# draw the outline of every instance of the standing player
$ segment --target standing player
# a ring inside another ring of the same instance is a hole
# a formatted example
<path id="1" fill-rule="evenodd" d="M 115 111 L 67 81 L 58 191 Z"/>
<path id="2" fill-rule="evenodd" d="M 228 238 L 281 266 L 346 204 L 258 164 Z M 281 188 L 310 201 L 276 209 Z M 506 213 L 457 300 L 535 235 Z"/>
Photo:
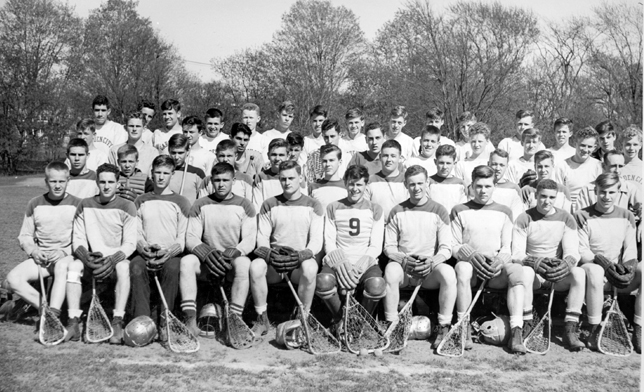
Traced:
<path id="1" fill-rule="evenodd" d="M 36 309 L 40 308 L 40 293 L 30 284 L 39 280 L 39 267 L 43 277 L 54 276 L 54 282 L 51 289 L 50 306 L 52 311 L 58 316 L 65 297 L 65 286 L 68 264 L 72 262 L 71 251 L 72 226 L 77 206 L 81 200 L 65 192 L 69 179 L 69 169 L 63 162 L 52 162 L 45 168 L 45 182 L 48 192 L 29 201 L 18 238 L 20 246 L 29 258 L 12 269 L 7 275 L 5 287 L 11 292 L 19 296 Z"/>
<path id="2" fill-rule="evenodd" d="M 304 306 L 306 312 L 310 311 L 315 289 L 318 266 L 315 258 L 322 248 L 323 239 L 324 213 L 318 201 L 301 194 L 301 168 L 293 161 L 281 162 L 279 169 L 279 180 L 284 192 L 277 196 L 268 198 L 262 205 L 258 220 L 257 248 L 254 253 L 259 257 L 252 261 L 250 268 L 251 290 L 258 318 L 253 330 L 256 336 L 265 336 L 270 328 L 269 320 L 266 312 L 267 304 L 268 285 L 280 282 L 285 274 L 294 284 L 299 284 L 298 295 Z M 296 254 L 295 260 L 290 260 L 286 263 L 274 256 L 276 248 L 284 246 L 291 248 Z"/>
<path id="3" fill-rule="evenodd" d="M 205 128 L 202 136 L 200 137 L 199 142 L 200 146 L 209 151 L 215 153 L 216 148 L 220 142 L 229 138 L 229 136 L 222 131 L 225 124 L 223 114 L 218 108 L 211 108 L 206 111 L 205 118 Z"/>
<path id="4" fill-rule="evenodd" d="M 427 111 L 426 115 L 426 119 L 425 126 L 433 126 L 441 130 L 444 123 L 444 114 L 442 110 L 437 107 L 434 107 Z M 446 135 L 440 135 L 440 145 L 450 145 L 455 146 L 455 143 Z M 414 151 L 420 151 L 421 145 L 421 136 L 414 138 Z"/>
<path id="5" fill-rule="evenodd" d="M 437 173 L 435 154 L 438 147 L 441 143 L 440 141 L 441 137 L 439 128 L 429 125 L 424 128 L 420 137 L 420 147 L 414 151 L 419 153 L 415 156 L 405 161 L 405 167 L 409 168 L 414 165 L 418 165 L 424 167 L 430 176 L 431 176 Z"/>
<path id="6" fill-rule="evenodd" d="M 473 112 L 465 111 L 458 116 L 457 121 L 460 140 L 455 143 L 455 146 L 457 154 L 457 162 L 464 160 L 472 155 L 472 147 L 470 141 L 470 135 L 469 130 L 477 121 L 476 117 Z M 487 156 L 495 150 L 493 143 L 489 142 L 485 145 L 484 156 Z"/>
<path id="7" fill-rule="evenodd" d="M 642 185 L 642 160 L 638 157 L 642 147 L 642 130 L 633 125 L 631 125 L 623 131 L 623 132 L 620 136 L 620 143 L 624 153 L 625 161 L 625 165 L 620 174 L 622 179 L 634 182 L 639 186 L 641 191 Z"/>
<path id="8" fill-rule="evenodd" d="M 346 141 L 350 145 L 349 149 L 356 152 L 366 151 L 368 149 L 365 134 L 361 132 L 365 124 L 363 112 L 357 108 L 352 108 L 347 111 L 345 115 L 345 120 L 347 128 L 347 133 L 342 136 L 342 139 Z"/>
<path id="9" fill-rule="evenodd" d="M 94 171 L 101 165 L 108 162 L 108 155 L 101 150 L 97 148 L 94 142 L 96 138 L 95 122 L 89 119 L 79 120 L 76 126 L 78 138 L 85 140 L 88 146 L 88 155 L 86 164 L 89 169 Z M 69 167 L 69 162 L 66 162 Z"/>
<path id="10" fill-rule="evenodd" d="M 271 167 L 264 169 L 255 176 L 253 188 L 253 201 L 256 209 L 260 209 L 264 201 L 283 192 L 283 187 L 280 183 L 279 175 L 281 163 L 288 160 L 288 143 L 283 139 L 274 139 L 269 145 L 268 149 L 269 151 L 268 156 Z"/>
<path id="11" fill-rule="evenodd" d="M 254 248 L 257 234 L 256 212 L 250 201 L 231 192 L 234 178 L 234 167 L 227 163 L 221 162 L 214 165 L 211 174 L 214 193 L 196 201 L 190 212 L 186 237 L 186 247 L 191 254 L 182 258 L 180 270 L 180 283 L 182 298 L 181 308 L 186 318 L 188 327 L 193 331 L 198 333 L 196 316 L 197 277 L 220 280 L 226 278 L 233 281 L 230 307 L 231 311 L 241 315 L 245 304 L 249 289 L 249 270 L 251 262 L 248 256 Z"/>
<path id="12" fill-rule="evenodd" d="M 350 144 L 341 138 L 340 126 L 338 120 L 333 118 L 324 121 L 322 125 L 322 135 L 325 145 L 336 145 L 341 149 L 344 159 L 339 168 L 339 175 L 342 178 L 347 167 L 348 162 L 350 162 L 355 152 L 351 148 Z M 319 149 L 308 155 L 307 161 L 307 173 L 304 174 L 307 182 L 313 182 L 321 178 L 324 176 L 320 154 L 320 150 Z"/>
<path id="13" fill-rule="evenodd" d="M 326 145 L 321 147 L 320 155 L 324 172 L 324 178 L 317 181 L 309 185 L 309 195 L 321 204 L 323 211 L 326 211 L 327 205 L 334 201 L 342 199 L 347 196 L 347 190 L 338 172 L 342 159 L 342 152 L 339 147 L 332 145 Z"/>
<path id="14" fill-rule="evenodd" d="M 590 155 L 594 158 L 601 161 L 606 153 L 611 150 L 615 149 L 615 143 L 617 139 L 615 130 L 614 126 L 610 121 L 606 120 L 601 122 L 595 126 L 598 136 L 598 145 L 595 151 Z"/>
<path id="15" fill-rule="evenodd" d="M 516 184 L 520 184 L 520 181 L 524 174 L 534 168 L 534 156 L 538 150 L 537 149 L 541 142 L 541 131 L 535 128 L 530 128 L 522 132 L 521 139 L 521 144 L 523 148 L 523 155 L 514 160 L 509 160 L 505 177 L 510 182 Z"/>
<path id="16" fill-rule="evenodd" d="M 555 144 L 553 147 L 548 149 L 554 155 L 554 164 L 558 165 L 575 154 L 575 148 L 570 145 L 569 142 L 573 132 L 573 120 L 563 117 L 555 120 L 554 124 Z"/>
<path id="17" fill-rule="evenodd" d="M 69 171 L 70 177 L 66 188 L 66 192 L 81 199 L 94 196 L 98 193 L 98 188 L 96 184 L 96 173 L 86 167 L 86 163 L 89 152 L 88 144 L 82 139 L 76 138 L 70 140 L 67 147 L 67 159 L 70 167 Z"/>
<path id="18" fill-rule="evenodd" d="M 232 193 L 236 195 L 252 201 L 252 189 L 253 179 L 249 176 L 236 170 L 235 172 L 232 187 Z M 223 162 L 234 166 L 235 160 L 236 143 L 230 139 L 225 139 L 217 145 L 216 154 L 218 163 Z M 211 175 L 209 175 L 203 182 L 202 188 L 199 193 L 199 198 L 207 196 L 215 192 Z"/>
<path id="19" fill-rule="evenodd" d="M 252 133 L 250 129 L 247 125 L 240 123 L 233 123 L 230 133 L 230 137 L 236 144 L 236 155 L 234 164 L 235 170 L 253 177 L 261 172 L 264 166 L 264 161 L 260 152 L 253 150 L 249 150 L 247 147 Z"/>
<path id="20" fill-rule="evenodd" d="M 144 173 L 137 168 L 138 154 L 136 147 L 126 144 L 119 148 L 118 153 L 118 166 L 120 170 L 119 177 L 117 194 L 121 197 L 133 202 L 139 196 L 146 192 L 146 184 L 148 180 L 148 174 Z"/>
<path id="21" fill-rule="evenodd" d="M 153 148 L 153 133 L 148 127 L 154 116 L 156 112 L 156 105 L 152 102 L 146 99 L 142 99 L 137 106 L 137 111 L 141 113 L 143 122 L 143 129 L 141 139 L 144 143 Z"/>
<path id="22" fill-rule="evenodd" d="M 534 113 L 529 110 L 519 110 L 516 114 L 517 126 L 515 135 L 509 138 L 505 138 L 499 143 L 498 148 L 507 151 L 509 155 L 509 160 L 513 161 L 520 158 L 524 151 L 524 147 L 522 145 L 522 135 L 525 130 L 534 128 Z M 547 148 L 540 141 L 535 151 L 545 150 Z"/>
<path id="23" fill-rule="evenodd" d="M 182 134 L 174 134 L 168 141 L 168 145 L 169 155 L 175 160 L 175 171 L 176 175 L 172 176 L 170 184 L 170 189 L 175 193 L 185 196 L 188 200 L 192 202 L 196 199 L 206 174 L 200 169 L 186 162 L 187 155 L 189 150 L 189 142 L 187 137 Z"/>
<path id="24" fill-rule="evenodd" d="M 180 257 L 185 247 L 185 236 L 190 208 L 190 202 L 186 198 L 171 191 L 169 187 L 170 180 L 174 173 L 174 160 L 165 154 L 154 159 L 152 166 L 152 175 L 153 191 L 145 194 L 136 199 L 138 240 L 137 241 L 137 253 L 132 259 L 130 265 L 133 317 L 137 317 L 143 315 L 150 316 L 150 282 L 149 271 L 159 272 L 163 294 L 169 306 L 168 310 L 172 313 L 179 286 L 179 271 Z M 165 321 L 162 317 L 159 331 L 164 331 Z"/>
<path id="25" fill-rule="evenodd" d="M 635 308 L 633 342 L 637 352 L 641 352 L 642 307 L 641 298 L 641 262 L 637 262 L 637 251 L 635 233 L 635 219 L 631 212 L 615 205 L 615 202 L 620 191 L 621 182 L 617 173 L 603 173 L 596 179 L 595 184 L 598 197 L 596 203 L 576 212 L 575 217 L 577 223 L 582 267 L 586 273 L 586 304 L 591 332 L 587 344 L 590 349 L 598 350 L 597 339 L 599 335 L 604 291 L 616 287 L 620 293 L 630 293 L 637 289 Z"/>
<path id="26" fill-rule="evenodd" d="M 392 209 L 386 226 L 384 251 L 389 260 L 385 270 L 385 278 L 387 286 L 387 294 L 385 300 L 385 319 L 389 322 L 398 321 L 399 288 L 419 283 L 425 289 L 439 289 L 438 332 L 431 347 L 436 349 L 450 328 L 457 291 L 455 270 L 445 262 L 451 257 L 452 238 L 448 214 L 444 207 L 428 198 L 428 178 L 426 170 L 420 166 L 412 166 L 405 171 L 405 184 L 410 195 L 409 199 L 399 204 Z"/>
<path id="27" fill-rule="evenodd" d="M 289 146 L 289 159 L 294 161 L 298 163 L 302 167 L 306 164 L 307 160 L 307 155 L 304 151 L 305 140 L 303 136 L 298 132 L 292 132 L 285 138 Z"/>
<path id="28" fill-rule="evenodd" d="M 382 146 L 386 139 L 385 138 L 380 123 L 374 122 L 367 125 L 365 129 L 367 148 L 365 151 L 358 152 L 354 154 L 349 163 L 349 166 L 358 165 L 364 166 L 369 170 L 369 174 L 373 175 L 382 170 L 382 164 L 380 160 L 380 154 Z"/>
<path id="29" fill-rule="evenodd" d="M 99 281 L 116 279 L 115 300 L 112 323 L 114 333 L 110 340 L 111 344 L 121 344 L 123 335 L 123 319 L 130 290 L 129 258 L 136 249 L 137 235 L 136 210 L 134 203 L 118 197 L 116 193 L 119 176 L 119 168 L 110 164 L 102 164 L 97 171 L 97 183 L 99 187 L 99 195 L 82 200 L 76 212 L 73 229 L 73 250 L 74 260 L 69 264 L 67 276 L 67 299 L 69 315 L 68 340 L 80 340 L 79 319 L 82 313 L 80 303 L 82 290 L 81 276 L 87 285 L 92 278 Z M 102 263 L 96 265 L 90 256 L 90 252 L 100 252 L 104 258 Z"/>
<path id="30" fill-rule="evenodd" d="M 325 144 L 322 134 L 322 125 L 327 118 L 328 114 L 328 110 L 322 105 L 317 105 L 310 111 L 309 118 L 311 124 L 312 130 L 310 135 L 305 136 L 304 143 L 304 151 L 307 156 L 311 155 L 314 151 L 319 150 L 320 147 Z"/>
<path id="31" fill-rule="evenodd" d="M 555 171 L 555 159 L 553 153 L 548 150 L 541 150 L 536 153 L 534 157 L 536 175 L 536 179 L 530 181 L 525 175 L 521 182 L 528 181 L 521 189 L 521 194 L 525 209 L 536 207 L 537 202 L 536 197 L 536 189 L 540 181 L 547 179 L 553 179 Z M 567 188 L 561 184 L 557 182 L 558 191 L 554 206 L 567 211 L 571 211 L 571 205 L 569 193 Z"/>
<path id="32" fill-rule="evenodd" d="M 160 154 L 168 154 L 168 144 L 169 140 L 173 135 L 182 133 L 182 128 L 179 120 L 181 117 L 181 104 L 176 99 L 168 99 L 162 103 L 161 108 L 163 121 L 166 126 L 162 129 L 158 129 L 154 131 L 153 140 L 153 146 L 158 150 Z"/>
<path id="33" fill-rule="evenodd" d="M 493 194 L 493 200 L 499 204 L 507 206 L 512 212 L 512 216 L 516 219 L 520 214 L 524 212 L 524 206 L 521 195 L 521 190 L 516 184 L 506 180 L 506 171 L 508 167 L 508 153 L 503 150 L 497 149 L 490 155 L 488 165 L 494 172 L 495 190 Z"/>
<path id="34" fill-rule="evenodd" d="M 280 104 L 277 111 L 276 116 L 277 121 L 276 122 L 275 128 L 266 131 L 261 135 L 263 135 L 266 146 L 274 139 L 279 138 L 286 140 L 287 136 L 291 133 L 290 127 L 294 119 L 295 111 L 295 106 L 292 102 L 287 100 Z M 267 153 L 267 151 L 262 151 L 263 155 Z"/>
<path id="35" fill-rule="evenodd" d="M 511 337 L 508 342 L 508 348 L 515 353 L 526 353 L 522 337 L 523 317 L 522 310 L 524 299 L 524 284 L 522 267 L 511 260 L 511 247 L 513 220 L 510 209 L 493 201 L 493 195 L 495 188 L 493 170 L 486 166 L 478 166 L 472 172 L 474 199 L 453 208 L 451 215 L 451 225 L 454 242 L 452 253 L 458 261 L 456 265 L 457 287 L 458 292 L 456 305 L 458 318 L 461 319 L 472 300 L 471 286 L 478 284 L 479 279 L 488 280 L 487 285 L 492 288 L 502 289 L 507 287 L 507 300 L 510 316 Z M 471 333 L 467 333 L 466 349 L 472 349 Z"/>
<path id="36" fill-rule="evenodd" d="M 566 302 L 565 329 L 562 343 L 572 351 L 578 351 L 584 348 L 584 344 L 580 342 L 577 336 L 577 329 L 584 299 L 586 279 L 584 270 L 577 266 L 579 259 L 579 242 L 575 220 L 569 213 L 554 206 L 558 193 L 558 186 L 553 180 L 545 179 L 538 183 L 536 195 L 537 205 L 523 213 L 517 219 L 513 230 L 512 247 L 512 257 L 515 263 L 522 265 L 525 282 L 524 303 L 524 338 L 530 333 L 533 314 L 532 307 L 533 289 L 556 287 L 555 291 L 569 291 Z M 545 263 L 545 258 L 555 258 L 560 260 L 560 264 L 553 268 Z"/>
<path id="37" fill-rule="evenodd" d="M 406 124 L 406 119 L 408 114 L 404 106 L 396 106 L 390 111 L 389 129 L 386 136 L 388 140 L 394 140 L 398 142 L 401 147 L 400 157 L 402 162 L 417 154 L 414 149 L 413 139 L 402 131 Z"/>
<path id="38" fill-rule="evenodd" d="M 456 163 L 454 170 L 454 176 L 463 180 L 466 187 L 469 187 L 472 181 L 471 174 L 474 168 L 481 165 L 487 165 L 490 155 L 485 153 L 489 144 L 490 130 L 489 126 L 486 123 L 478 122 L 469 127 L 469 140 L 470 148 L 469 155 Z"/>
<path id="39" fill-rule="evenodd" d="M 389 213 L 393 207 L 407 199 L 409 194 L 404 182 L 404 174 L 401 170 L 400 160 L 401 158 L 401 148 L 399 143 L 395 140 L 388 140 L 383 143 L 380 155 L 382 170 L 371 176 L 365 194 L 366 199 L 382 207 L 385 220 L 389 215 Z"/>
<path id="40" fill-rule="evenodd" d="M 265 150 L 269 143 L 266 140 L 263 135 L 258 132 L 257 127 L 261 119 L 259 106 L 253 103 L 245 103 L 242 108 L 242 123 L 248 127 L 251 131 L 250 138 L 246 147 L 249 150 L 253 150 L 263 155 Z"/>
<path id="41" fill-rule="evenodd" d="M 95 146 L 107 157 L 112 146 L 124 143 L 127 141 L 127 134 L 122 125 L 114 122 L 108 119 L 111 112 L 110 102 L 108 98 L 102 95 L 97 95 L 92 102 L 92 107 L 94 115 L 94 121 L 96 133 L 94 140 Z M 90 145 L 90 149 L 92 149 L 92 145 L 88 142 Z"/>
<path id="42" fill-rule="evenodd" d="M 145 130 L 144 125 L 145 121 L 144 116 L 141 112 L 133 112 L 128 115 L 127 124 L 127 129 L 128 139 L 126 143 L 115 145 L 111 148 L 108 156 L 109 162 L 114 165 L 118 165 L 118 149 L 126 145 L 130 145 L 136 147 L 138 154 L 138 161 L 136 167 L 147 176 L 149 175 L 152 163 L 155 157 L 159 154 L 157 149 L 152 147 L 151 143 L 146 143 L 143 139 L 142 135 Z"/>
<path id="43" fill-rule="evenodd" d="M 369 174 L 366 168 L 361 166 L 350 166 L 344 175 L 347 197 L 330 203 L 326 210 L 324 230 L 324 247 L 327 255 L 323 261 L 323 267 L 316 279 L 316 295 L 323 300 L 332 313 L 334 325 L 342 319 L 340 298 L 337 289 L 338 285 L 342 291 L 355 290 L 362 293 L 362 304 L 369 313 L 373 313 L 380 299 L 385 296 L 386 288 L 377 260 L 381 253 L 383 245 L 384 219 L 381 207 L 364 199 L 364 194 L 369 178 Z M 355 265 L 366 261 L 363 271 L 356 271 Z"/>
<path id="44" fill-rule="evenodd" d="M 453 169 L 455 165 L 456 155 L 456 150 L 454 146 L 446 145 L 437 147 L 435 155 L 437 169 L 437 173 L 429 178 L 428 194 L 431 200 L 435 201 L 442 205 L 447 211 L 451 211 L 454 206 L 467 202 L 467 190 L 462 180 L 453 176 Z"/>
<path id="45" fill-rule="evenodd" d="M 187 116 L 182 122 L 183 135 L 188 138 L 189 150 L 189 162 L 191 166 L 201 169 L 205 173 L 209 173 L 216 160 L 215 154 L 204 148 L 199 144 L 200 135 L 203 130 L 203 124 L 200 118 L 196 116 Z"/>

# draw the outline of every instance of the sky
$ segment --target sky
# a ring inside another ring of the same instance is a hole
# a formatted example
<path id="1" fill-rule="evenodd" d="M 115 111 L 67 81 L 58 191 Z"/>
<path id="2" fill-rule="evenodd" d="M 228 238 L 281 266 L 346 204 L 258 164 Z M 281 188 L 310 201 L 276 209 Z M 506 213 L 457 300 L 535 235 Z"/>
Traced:
<path id="1" fill-rule="evenodd" d="M 174 44 L 186 62 L 186 68 L 204 81 L 210 81 L 216 77 L 209 63 L 214 58 L 223 58 L 247 48 L 256 48 L 271 40 L 273 33 L 279 29 L 282 17 L 297 0 L 139 0 L 138 13 L 144 17 L 149 18 L 162 37 L 168 42 Z M 407 0 L 330 0 L 334 6 L 342 5 L 352 10 L 356 15 L 367 39 L 373 39 L 380 28 L 395 15 L 396 10 L 403 7 Z M 591 15 L 593 7 L 601 4 L 605 0 L 499 0 L 501 4 L 529 9 L 545 19 L 554 21 L 569 17 Z M 73 6 L 79 16 L 86 17 L 92 9 L 98 8 L 103 0 L 60 0 Z M 458 0 L 434 0 L 430 2 L 435 11 L 441 11 Z M 636 3 L 640 0 L 624 0 L 630 3 Z M 0 0 L 1 7 L 7 0 Z"/>

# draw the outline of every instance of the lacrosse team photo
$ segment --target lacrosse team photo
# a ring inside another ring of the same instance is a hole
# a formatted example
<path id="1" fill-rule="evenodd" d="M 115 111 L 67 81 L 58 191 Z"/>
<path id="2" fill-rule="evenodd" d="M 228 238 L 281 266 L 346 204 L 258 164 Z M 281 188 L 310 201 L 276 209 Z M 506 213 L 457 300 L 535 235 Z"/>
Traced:
<path id="1" fill-rule="evenodd" d="M 0 391 L 395 391 L 642 391 L 642 195 L 643 8 L 636 0 L 532 3 L 524 0 L 291 0 L 265 1 L 0 0 L 0 257 Z"/>

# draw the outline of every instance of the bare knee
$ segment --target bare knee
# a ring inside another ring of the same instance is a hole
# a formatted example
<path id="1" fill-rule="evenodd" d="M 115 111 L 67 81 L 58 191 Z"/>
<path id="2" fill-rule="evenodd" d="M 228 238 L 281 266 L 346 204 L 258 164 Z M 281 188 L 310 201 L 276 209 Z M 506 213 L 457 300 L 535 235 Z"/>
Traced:
<path id="1" fill-rule="evenodd" d="M 570 275 L 573 283 L 581 284 L 585 284 L 586 278 L 586 273 L 582 268 L 578 267 L 572 267 Z"/>
<path id="2" fill-rule="evenodd" d="M 596 264 L 587 263 L 582 266 L 582 268 L 585 272 L 586 276 L 586 282 L 593 287 L 604 287 L 604 271 L 602 267 Z"/>
<path id="3" fill-rule="evenodd" d="M 74 260 L 69 263 L 67 271 L 70 272 L 82 273 L 82 272 L 84 268 L 83 263 L 79 260 Z"/>
<path id="4" fill-rule="evenodd" d="M 318 266 L 317 262 L 313 259 L 310 259 L 303 261 L 300 267 L 302 272 L 302 277 L 308 281 L 315 281 L 317 274 L 318 270 Z"/>
<path id="5" fill-rule="evenodd" d="M 443 285 L 451 286 L 456 284 L 457 280 L 455 270 L 449 265 L 442 263 L 435 267 L 435 270 L 437 274 L 438 281 Z"/>
<path id="6" fill-rule="evenodd" d="M 250 265 L 250 275 L 251 279 L 256 280 L 265 278 L 267 273 L 267 264 L 263 259 L 259 258 L 252 261 Z"/>
<path id="7" fill-rule="evenodd" d="M 457 280 L 461 282 L 465 281 L 469 282 L 472 278 L 473 274 L 473 267 L 469 262 L 459 261 L 455 267 L 455 272 Z"/>
<path id="8" fill-rule="evenodd" d="M 522 285 L 524 281 L 523 268 L 520 264 L 508 263 L 503 266 L 508 278 L 508 286 L 513 287 L 518 285 Z"/>
<path id="9" fill-rule="evenodd" d="M 179 268 L 181 273 L 193 273 L 197 270 L 200 263 L 198 258 L 194 255 L 187 255 L 183 257 L 182 257 L 179 264 L 180 264 Z"/>
<path id="10" fill-rule="evenodd" d="M 251 262 L 249 258 L 244 256 L 243 256 L 235 258 L 232 262 L 233 269 L 234 271 L 236 276 L 241 274 L 242 275 L 246 274 L 246 277 L 249 273 Z"/>
<path id="11" fill-rule="evenodd" d="M 404 273 L 401 265 L 395 262 L 389 262 L 386 266 L 384 276 L 385 276 L 385 280 L 387 284 L 398 285 L 402 282 L 404 277 Z"/>

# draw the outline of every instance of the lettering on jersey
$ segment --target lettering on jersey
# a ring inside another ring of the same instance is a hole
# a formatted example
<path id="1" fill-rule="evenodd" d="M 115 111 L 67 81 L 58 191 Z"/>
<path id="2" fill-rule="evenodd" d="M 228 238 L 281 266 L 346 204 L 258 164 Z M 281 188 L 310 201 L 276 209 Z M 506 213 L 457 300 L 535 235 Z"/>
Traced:
<path id="1" fill-rule="evenodd" d="M 639 184 L 642 184 L 642 177 L 634 174 L 630 174 L 628 175 L 622 175 L 621 178 L 625 180 L 632 181 Z"/>
<path id="2" fill-rule="evenodd" d="M 104 144 L 108 147 L 111 148 L 113 145 L 112 141 L 108 138 L 103 136 L 95 135 L 94 143 L 100 143 Z"/>

